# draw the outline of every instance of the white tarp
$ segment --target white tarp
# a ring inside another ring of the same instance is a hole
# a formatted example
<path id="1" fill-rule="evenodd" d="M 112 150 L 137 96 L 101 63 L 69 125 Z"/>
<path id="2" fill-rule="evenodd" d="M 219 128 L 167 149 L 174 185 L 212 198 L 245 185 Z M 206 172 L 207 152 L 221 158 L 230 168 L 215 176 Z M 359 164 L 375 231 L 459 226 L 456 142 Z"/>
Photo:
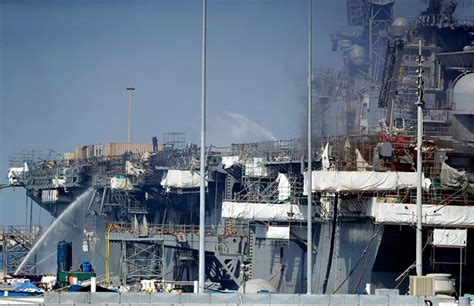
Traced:
<path id="1" fill-rule="evenodd" d="M 275 204 L 269 203 L 252 203 L 226 202 L 226 201 L 222 203 L 222 218 L 230 218 L 250 220 L 256 220 L 267 221 L 271 220 L 276 221 L 282 221 L 297 220 L 302 221 L 306 220 L 306 211 L 304 208 L 294 204 L 284 203 Z"/>
<path id="2" fill-rule="evenodd" d="M 470 226 L 474 226 L 474 207 L 466 206 L 453 206 L 431 205 L 423 205 L 422 223 L 425 225 L 449 227 Z M 417 220 L 416 205 L 412 204 L 386 203 L 382 203 L 374 201 L 373 200 L 368 211 L 368 215 L 374 218 L 377 223 L 381 223 L 403 225 L 411 225 L 415 224 Z"/>
<path id="3" fill-rule="evenodd" d="M 459 171 L 443 162 L 442 164 L 440 177 L 440 181 L 442 185 L 444 185 L 454 187 L 459 187 L 463 185 L 466 180 L 466 172 L 464 171 Z"/>
<path id="4" fill-rule="evenodd" d="M 25 162 L 23 167 L 11 167 L 9 168 L 8 177 L 8 181 L 9 185 L 14 185 L 18 184 L 18 178 L 20 178 L 26 172 L 28 172 L 28 167 L 26 162 Z"/>
<path id="5" fill-rule="evenodd" d="M 279 173 L 276 181 L 278 182 L 278 200 L 284 201 L 285 200 L 289 199 L 291 192 L 291 186 L 287 176 L 285 174 Z"/>
<path id="6" fill-rule="evenodd" d="M 330 168 L 329 153 L 329 143 L 326 143 L 326 144 L 323 150 L 322 151 L 321 161 L 323 170 L 327 170 Z"/>
<path id="7" fill-rule="evenodd" d="M 161 185 L 165 188 L 171 188 L 169 187 L 182 189 L 195 188 L 200 188 L 201 176 L 198 172 L 194 171 L 184 170 L 168 170 L 163 176 L 161 181 Z M 207 187 L 207 180 L 205 183 Z"/>
<path id="8" fill-rule="evenodd" d="M 268 172 L 263 160 L 263 158 L 256 158 L 256 157 L 252 160 L 245 163 L 245 175 L 250 176 L 259 177 L 263 177 L 268 176 Z"/>
<path id="9" fill-rule="evenodd" d="M 66 180 L 64 178 L 56 177 L 52 179 L 52 184 L 54 188 L 64 187 L 65 185 Z"/>
<path id="10" fill-rule="evenodd" d="M 386 172 L 364 171 L 326 171 L 312 171 L 312 192 L 321 191 L 329 192 L 348 191 L 373 191 L 394 190 L 406 188 L 416 188 L 416 172 Z M 423 178 L 423 188 L 428 189 L 431 184 L 431 180 Z M 307 172 L 304 173 L 304 194 L 307 194 Z"/>
<path id="11" fill-rule="evenodd" d="M 143 174 L 145 173 L 145 169 L 138 168 L 133 165 L 133 163 L 127 160 L 125 164 L 125 169 L 127 174 L 132 175 L 138 175 Z M 146 152 L 144 153 L 148 153 L 148 154 L 150 153 Z"/>
<path id="12" fill-rule="evenodd" d="M 224 169 L 227 169 L 231 167 L 235 164 L 239 163 L 239 156 L 223 156 L 222 159 L 222 164 Z"/>
<path id="13" fill-rule="evenodd" d="M 265 239 L 277 239 L 286 240 L 290 239 L 290 227 L 288 226 L 259 226 L 257 227 L 256 228 L 256 238 Z"/>
<path id="14" fill-rule="evenodd" d="M 112 189 L 131 190 L 133 189 L 133 186 L 128 178 L 124 176 L 115 176 L 111 178 L 110 183 L 110 188 Z"/>
<path id="15" fill-rule="evenodd" d="M 432 245 L 439 247 L 466 247 L 467 241 L 467 229 L 461 229 L 463 230 L 455 229 L 434 229 Z"/>
<path id="16" fill-rule="evenodd" d="M 362 155 L 358 149 L 356 149 L 356 158 L 357 170 L 360 171 L 365 171 L 369 166 L 369 165 L 363 157 Z"/>
<path id="17" fill-rule="evenodd" d="M 58 190 L 54 189 L 45 189 L 41 191 L 41 199 L 43 203 L 47 203 L 56 202 L 58 198 Z"/>

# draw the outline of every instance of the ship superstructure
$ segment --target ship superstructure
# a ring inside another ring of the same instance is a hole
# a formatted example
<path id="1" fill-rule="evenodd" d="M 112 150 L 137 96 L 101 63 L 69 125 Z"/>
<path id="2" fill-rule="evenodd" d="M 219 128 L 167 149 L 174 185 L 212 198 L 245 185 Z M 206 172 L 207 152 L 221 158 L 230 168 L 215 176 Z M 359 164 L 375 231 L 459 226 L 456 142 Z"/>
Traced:
<path id="1" fill-rule="evenodd" d="M 424 272 L 448 272 L 457 277 L 461 266 L 463 288 L 474 288 L 474 266 L 468 260 L 474 222 L 474 145 L 472 88 L 474 51 L 470 50 L 472 26 L 453 18 L 454 7 L 442 1 L 430 1 L 429 8 L 411 23 L 405 19 L 393 20 L 393 1 L 348 0 L 350 26 L 355 31 L 333 35 L 333 43 L 344 51 L 345 66 L 342 72 L 316 70 L 314 77 L 314 130 L 313 167 L 309 170 L 304 141 L 299 139 L 254 143 L 233 144 L 226 148 L 206 148 L 206 172 L 199 173 L 200 147 L 185 144 L 179 133 L 160 144 L 155 137 L 150 144 L 112 143 L 79 147 L 59 158 L 38 159 L 27 155 L 17 155 L 12 159 L 9 177 L 10 186 L 24 186 L 28 196 L 57 218 L 82 195 L 84 204 L 78 207 L 70 224 L 77 241 L 74 246 L 77 260 L 94 258 L 97 272 L 108 284 L 133 285 L 144 279 L 154 279 L 159 282 L 189 285 L 197 279 L 198 259 L 199 185 L 204 178 L 206 185 L 206 278 L 209 288 L 235 290 L 250 279 L 268 280 L 279 293 L 306 293 L 306 253 L 309 249 L 315 254 L 312 292 L 318 293 L 362 293 L 367 283 L 380 287 L 406 287 L 405 277 L 414 272 L 416 215 L 415 205 L 416 171 L 415 131 L 417 82 L 417 40 L 423 40 L 425 117 L 423 148 L 423 179 Z M 312 221 L 314 242 L 310 247 L 306 243 L 306 223 Z M 313 192 L 314 216 L 307 216 L 307 192 Z M 33 264 L 10 268 L 28 274 Z M 461 242 L 449 240 L 453 233 L 462 237 Z M 307 186 L 305 177 L 312 176 L 312 186 Z"/>

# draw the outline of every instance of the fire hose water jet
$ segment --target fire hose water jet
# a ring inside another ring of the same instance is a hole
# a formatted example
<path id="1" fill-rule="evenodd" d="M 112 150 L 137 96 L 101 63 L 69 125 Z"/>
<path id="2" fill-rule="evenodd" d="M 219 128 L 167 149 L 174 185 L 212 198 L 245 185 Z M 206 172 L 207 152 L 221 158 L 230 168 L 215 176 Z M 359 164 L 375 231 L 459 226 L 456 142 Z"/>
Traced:
<path id="1" fill-rule="evenodd" d="M 57 228 L 57 227 L 63 219 L 73 212 L 76 207 L 81 203 L 83 203 L 86 198 L 90 195 L 93 189 L 89 189 L 78 197 L 77 196 L 76 200 L 69 205 L 51 224 L 48 228 L 33 246 L 14 273 L 16 276 L 30 259 L 32 255 L 33 256 L 37 250 L 42 244 L 49 236 L 52 231 Z"/>

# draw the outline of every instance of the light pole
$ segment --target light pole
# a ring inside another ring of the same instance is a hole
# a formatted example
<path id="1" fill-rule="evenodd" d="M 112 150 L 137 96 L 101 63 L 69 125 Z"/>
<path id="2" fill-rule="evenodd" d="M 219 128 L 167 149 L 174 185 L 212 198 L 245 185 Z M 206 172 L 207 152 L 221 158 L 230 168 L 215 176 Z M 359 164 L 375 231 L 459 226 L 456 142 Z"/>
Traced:
<path id="1" fill-rule="evenodd" d="M 307 265 L 307 294 L 312 294 L 312 244 L 313 246 L 312 237 L 312 0 L 308 0 L 309 13 L 308 14 L 309 19 L 308 22 L 308 62 L 307 91 L 308 89 L 307 122 L 308 127 L 307 136 L 307 147 L 308 163 L 307 188 L 308 192 L 307 197 Z"/>
<path id="2" fill-rule="evenodd" d="M 205 282 L 205 227 L 205 160 L 206 156 L 205 152 L 206 148 L 206 0 L 202 0 L 202 43 L 201 66 L 201 131 L 200 136 L 201 140 L 200 149 L 200 173 L 201 177 L 200 188 L 199 222 L 199 283 L 199 293 L 204 293 L 205 286 L 204 282 Z"/>
<path id="3" fill-rule="evenodd" d="M 132 95 L 132 91 L 136 90 L 135 89 L 134 87 L 127 87 L 128 95 L 128 143 L 131 143 L 131 113 Z"/>

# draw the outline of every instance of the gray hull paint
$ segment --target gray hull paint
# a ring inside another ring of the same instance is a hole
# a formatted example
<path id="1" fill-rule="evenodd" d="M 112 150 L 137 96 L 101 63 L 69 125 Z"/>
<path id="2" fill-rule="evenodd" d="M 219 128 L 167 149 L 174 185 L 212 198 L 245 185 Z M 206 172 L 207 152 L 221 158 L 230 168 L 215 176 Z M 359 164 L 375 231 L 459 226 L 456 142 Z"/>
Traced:
<path id="1" fill-rule="evenodd" d="M 336 293 L 359 293 L 364 292 L 365 284 L 371 281 L 372 273 L 371 271 L 377 254 L 383 232 L 379 225 L 375 225 L 368 220 L 355 221 L 338 221 L 331 268 L 329 276 L 326 293 L 333 293 L 340 286 Z M 306 247 L 305 243 L 306 237 L 306 227 L 298 226 L 291 226 L 292 239 L 290 241 L 263 239 L 256 239 L 255 252 L 253 263 L 253 277 L 268 280 L 282 293 L 297 293 L 306 291 L 305 273 L 306 269 Z M 329 263 L 329 259 L 332 222 L 313 223 L 315 239 L 313 249 L 315 253 L 313 267 L 313 293 L 323 293 L 323 285 Z"/>

